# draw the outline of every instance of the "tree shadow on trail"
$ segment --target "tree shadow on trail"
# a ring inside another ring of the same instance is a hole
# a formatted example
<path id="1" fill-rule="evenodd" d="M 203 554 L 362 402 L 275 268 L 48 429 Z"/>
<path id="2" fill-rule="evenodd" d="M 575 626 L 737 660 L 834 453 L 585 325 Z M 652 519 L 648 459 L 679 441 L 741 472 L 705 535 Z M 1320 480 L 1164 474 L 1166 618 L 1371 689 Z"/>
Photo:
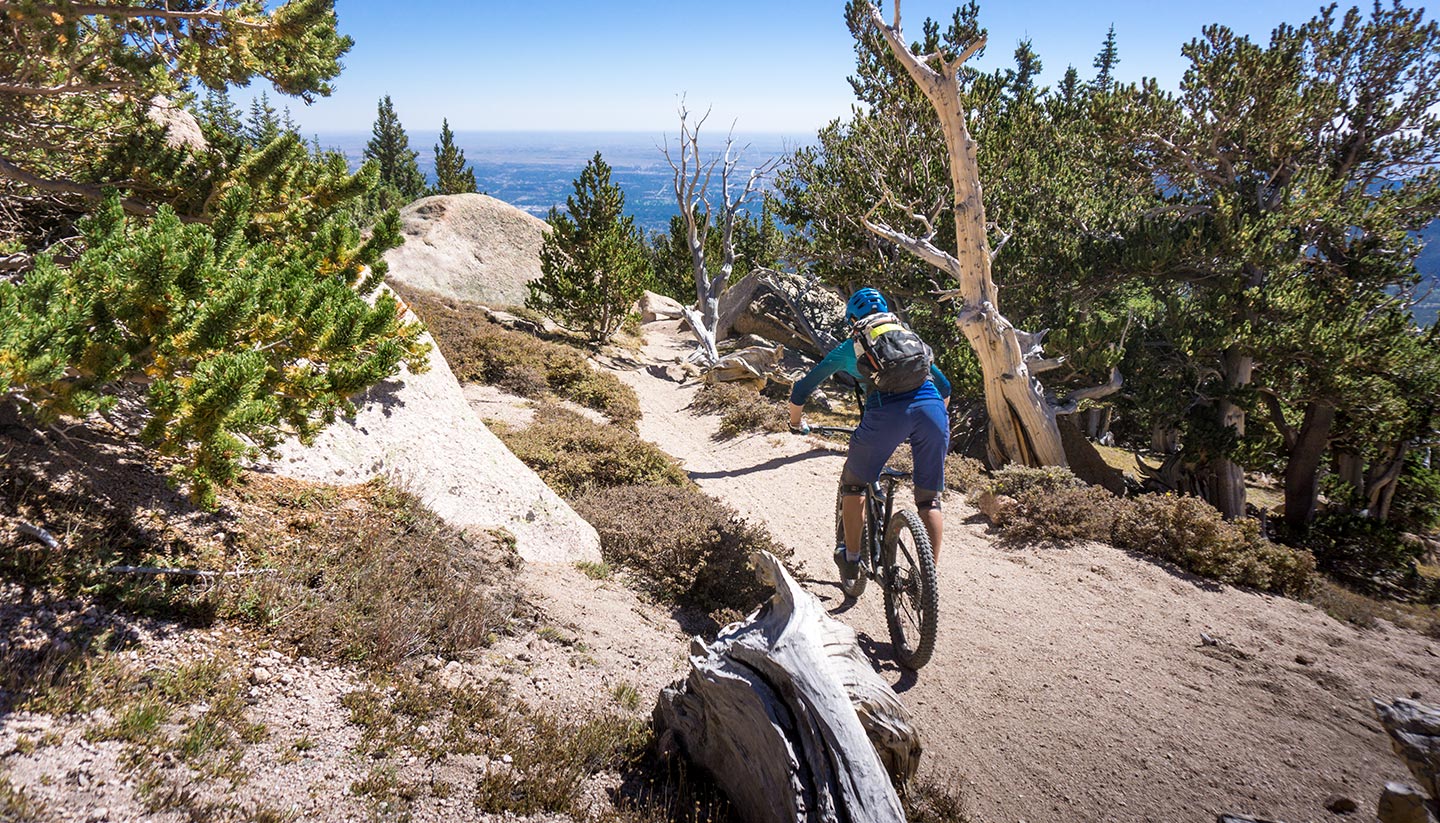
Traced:
<path id="1" fill-rule="evenodd" d="M 827 455 L 835 455 L 833 451 L 819 447 L 815 447 L 807 451 L 792 455 L 777 457 L 756 465 L 742 468 L 705 472 L 689 472 L 688 476 L 693 480 L 702 480 L 737 477 L 776 469 L 805 460 Z"/>

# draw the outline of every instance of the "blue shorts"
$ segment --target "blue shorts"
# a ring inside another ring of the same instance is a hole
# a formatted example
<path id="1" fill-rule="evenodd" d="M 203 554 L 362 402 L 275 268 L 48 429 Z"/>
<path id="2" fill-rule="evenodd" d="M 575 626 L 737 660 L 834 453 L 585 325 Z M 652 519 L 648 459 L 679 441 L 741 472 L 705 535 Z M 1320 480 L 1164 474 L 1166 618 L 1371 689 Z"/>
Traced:
<path id="1" fill-rule="evenodd" d="M 859 426 L 851 438 L 848 455 L 842 473 L 842 483 L 851 485 L 870 484 L 877 480 L 885 463 L 904 440 L 909 437 L 914 468 L 914 484 L 918 499 L 922 492 L 930 492 L 930 498 L 944 489 L 944 463 L 949 443 L 949 424 L 947 411 L 942 400 L 936 396 L 909 401 L 867 405 Z"/>

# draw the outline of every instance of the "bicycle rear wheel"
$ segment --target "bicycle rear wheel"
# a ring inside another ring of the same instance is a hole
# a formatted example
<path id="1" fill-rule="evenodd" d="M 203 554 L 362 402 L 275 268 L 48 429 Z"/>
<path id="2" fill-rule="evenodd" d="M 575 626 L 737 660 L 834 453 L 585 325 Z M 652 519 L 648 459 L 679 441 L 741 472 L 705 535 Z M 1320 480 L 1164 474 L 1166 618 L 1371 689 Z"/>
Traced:
<path id="1" fill-rule="evenodd" d="M 898 510 L 891 516 L 884 543 L 884 600 L 891 639 L 897 663 L 916 671 L 929 661 L 933 652 L 938 622 L 938 598 L 937 577 L 930 538 L 918 514 L 909 510 Z"/>
<path id="2" fill-rule="evenodd" d="M 857 577 L 849 580 L 842 577 L 840 581 L 841 591 L 850 599 L 858 598 L 865 590 L 868 583 L 866 552 L 862 545 L 861 556 L 861 563 Z M 842 492 L 837 488 L 835 511 L 835 547 L 843 545 L 845 541 L 842 512 Z M 862 520 L 862 543 L 865 531 Z"/>

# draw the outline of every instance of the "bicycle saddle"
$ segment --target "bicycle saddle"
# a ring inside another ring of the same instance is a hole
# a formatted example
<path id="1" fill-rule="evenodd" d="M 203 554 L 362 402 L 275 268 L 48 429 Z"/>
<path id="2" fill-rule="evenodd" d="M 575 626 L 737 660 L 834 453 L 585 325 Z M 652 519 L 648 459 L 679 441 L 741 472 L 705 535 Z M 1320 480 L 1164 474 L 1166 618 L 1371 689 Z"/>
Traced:
<path id="1" fill-rule="evenodd" d="M 886 466 L 881 470 L 881 476 L 884 477 L 898 479 L 907 479 L 911 477 L 912 472 L 902 471 Z"/>

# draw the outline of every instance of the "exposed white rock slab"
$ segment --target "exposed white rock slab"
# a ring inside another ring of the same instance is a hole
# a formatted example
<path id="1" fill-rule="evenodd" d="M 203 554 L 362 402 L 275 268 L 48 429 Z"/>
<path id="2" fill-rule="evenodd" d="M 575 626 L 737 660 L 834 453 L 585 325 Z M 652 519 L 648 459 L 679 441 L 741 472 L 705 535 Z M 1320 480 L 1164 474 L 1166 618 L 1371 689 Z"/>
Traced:
<path id="1" fill-rule="evenodd" d="M 387 252 L 388 280 L 455 298 L 497 306 L 523 304 L 528 293 L 527 283 L 540 276 L 540 249 L 549 224 L 527 212 L 486 195 L 469 193 L 426 197 L 406 205 L 400 213 L 405 244 Z"/>
<path id="2" fill-rule="evenodd" d="M 383 475 L 419 497 L 449 523 L 462 528 L 503 528 L 516 536 L 518 553 L 528 562 L 600 561 L 599 540 L 595 530 L 523 463 L 483 424 L 472 410 L 445 359 L 428 335 L 424 336 L 432 346 L 429 372 L 417 375 L 403 369 L 399 376 L 376 386 L 357 400 L 357 415 L 330 426 L 309 449 L 293 441 L 282 446 L 280 458 L 268 466 L 277 473 L 297 479 L 344 484 L 362 483 Z"/>

